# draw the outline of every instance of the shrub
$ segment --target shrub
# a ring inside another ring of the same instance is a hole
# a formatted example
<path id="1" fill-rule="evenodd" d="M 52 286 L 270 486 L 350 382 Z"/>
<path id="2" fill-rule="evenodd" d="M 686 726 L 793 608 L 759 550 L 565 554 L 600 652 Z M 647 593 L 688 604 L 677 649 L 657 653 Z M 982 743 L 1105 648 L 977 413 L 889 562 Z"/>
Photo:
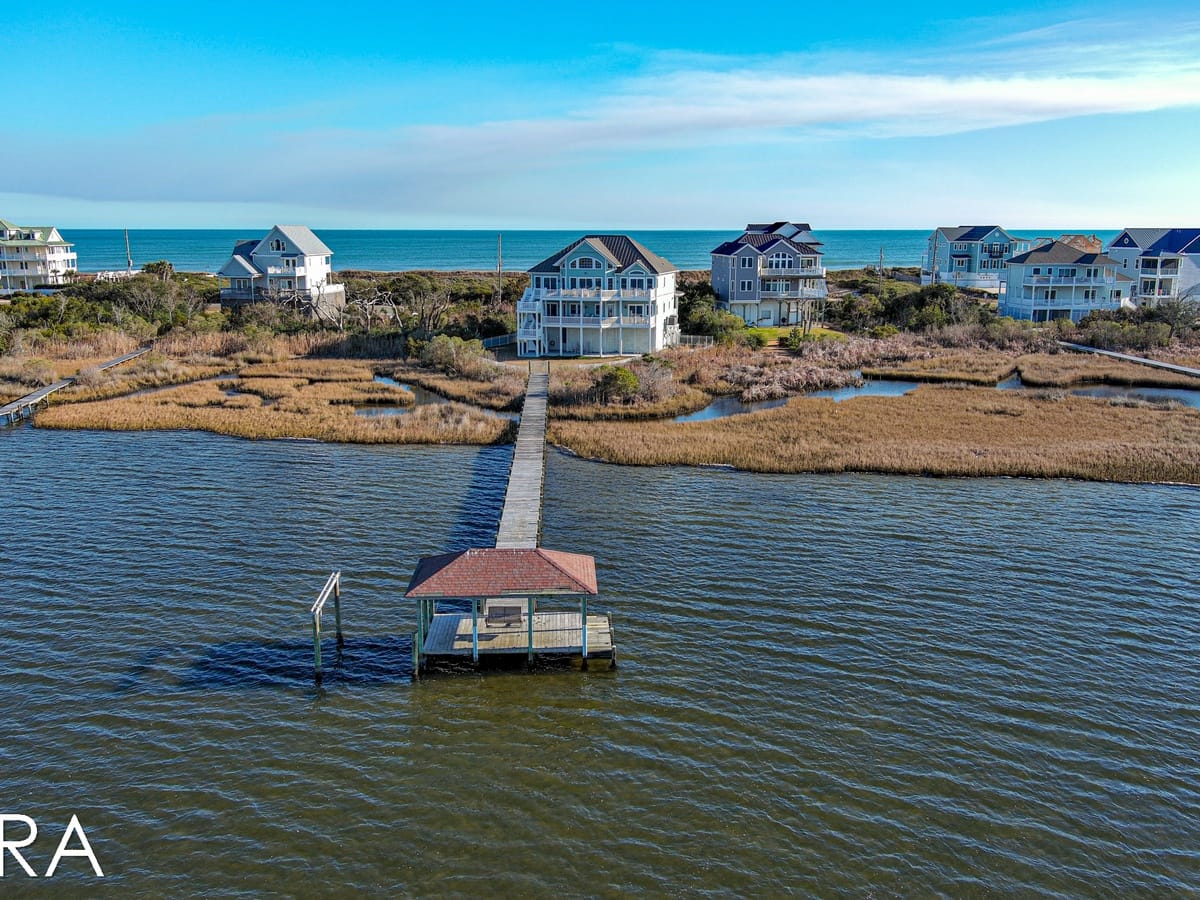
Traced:
<path id="1" fill-rule="evenodd" d="M 616 402 L 626 402 L 634 397 L 638 392 L 640 383 L 638 377 L 633 371 L 626 367 L 605 365 L 596 370 L 598 377 L 595 386 L 598 402 L 605 404 Z"/>

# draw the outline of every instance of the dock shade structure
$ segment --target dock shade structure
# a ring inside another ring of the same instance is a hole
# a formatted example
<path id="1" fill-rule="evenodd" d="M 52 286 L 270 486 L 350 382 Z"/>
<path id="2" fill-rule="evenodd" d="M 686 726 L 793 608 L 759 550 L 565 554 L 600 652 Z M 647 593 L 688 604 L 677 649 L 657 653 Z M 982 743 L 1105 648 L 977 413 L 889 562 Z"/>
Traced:
<path id="1" fill-rule="evenodd" d="M 531 663 L 538 656 L 578 656 L 585 666 L 590 657 L 615 661 L 611 619 L 609 615 L 590 615 L 587 608 L 588 598 L 598 594 L 594 557 L 536 547 L 532 548 L 477 548 L 421 558 L 405 595 L 417 603 L 417 629 L 414 635 L 414 675 L 418 675 L 430 660 L 468 657 L 476 664 L 482 654 L 525 654 Z M 569 597 L 571 609 L 561 608 Z"/>

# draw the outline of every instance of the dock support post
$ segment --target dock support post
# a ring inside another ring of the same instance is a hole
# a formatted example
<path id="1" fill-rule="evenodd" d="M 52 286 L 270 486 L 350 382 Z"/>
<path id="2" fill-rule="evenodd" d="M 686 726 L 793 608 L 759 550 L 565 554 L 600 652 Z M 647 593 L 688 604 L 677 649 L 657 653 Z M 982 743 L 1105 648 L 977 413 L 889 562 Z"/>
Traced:
<path id="1" fill-rule="evenodd" d="M 418 681 L 420 676 L 421 644 L 419 638 L 420 631 L 413 632 L 412 641 L 413 639 L 412 656 L 412 680 Z"/>
<path id="2" fill-rule="evenodd" d="M 587 625 L 587 599 L 585 595 L 580 599 L 581 621 L 581 651 L 582 669 L 586 671 L 588 664 Z"/>
<path id="3" fill-rule="evenodd" d="M 340 609 L 340 572 L 334 585 L 335 620 L 337 645 L 340 649 L 344 645 Z"/>
<path id="4" fill-rule="evenodd" d="M 534 660 L 534 627 L 533 623 L 534 603 L 534 599 L 530 596 L 527 600 L 527 613 L 528 661 L 531 665 Z"/>
<path id="5" fill-rule="evenodd" d="M 322 681 L 322 664 L 321 649 L 320 626 L 320 618 L 319 614 L 314 614 L 312 623 L 315 663 L 315 679 L 318 684 Z"/>
<path id="6" fill-rule="evenodd" d="M 478 619 L 479 603 L 478 598 L 472 598 L 472 661 L 477 664 L 479 657 L 478 630 Z"/>

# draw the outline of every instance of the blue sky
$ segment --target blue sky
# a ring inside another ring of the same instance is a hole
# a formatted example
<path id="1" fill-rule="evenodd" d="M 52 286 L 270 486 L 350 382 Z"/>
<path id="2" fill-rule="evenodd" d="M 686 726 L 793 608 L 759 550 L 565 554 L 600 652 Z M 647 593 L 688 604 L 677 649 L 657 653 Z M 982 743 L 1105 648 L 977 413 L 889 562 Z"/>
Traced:
<path id="1" fill-rule="evenodd" d="M 927 3 L 681 4 L 609 2 L 602 4 L 287 4 L 206 10 L 182 4 L 74 3 L 58 11 L 26 4 L 5 12 L 6 115 L 0 128 L 7 177 L 0 184 L 0 218 L 67 227 L 257 227 L 286 220 L 322 227 L 732 228 L 751 220 L 795 218 L 823 227 L 914 227 L 992 221 L 1014 226 L 1115 228 L 1139 225 L 1195 225 L 1200 213 L 1200 9 L 1192 3 L 1007 3 L 997 12 Z"/>

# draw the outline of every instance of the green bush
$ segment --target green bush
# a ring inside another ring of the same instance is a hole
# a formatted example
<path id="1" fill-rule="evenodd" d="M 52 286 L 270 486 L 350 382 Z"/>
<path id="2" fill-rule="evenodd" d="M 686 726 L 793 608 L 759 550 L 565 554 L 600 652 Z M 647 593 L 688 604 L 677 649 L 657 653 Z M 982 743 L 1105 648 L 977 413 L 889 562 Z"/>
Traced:
<path id="1" fill-rule="evenodd" d="M 617 366 L 606 365 L 600 367 L 597 371 L 598 376 L 595 387 L 598 402 L 605 404 L 627 401 L 636 395 L 641 385 L 636 374 L 628 368 Z"/>

